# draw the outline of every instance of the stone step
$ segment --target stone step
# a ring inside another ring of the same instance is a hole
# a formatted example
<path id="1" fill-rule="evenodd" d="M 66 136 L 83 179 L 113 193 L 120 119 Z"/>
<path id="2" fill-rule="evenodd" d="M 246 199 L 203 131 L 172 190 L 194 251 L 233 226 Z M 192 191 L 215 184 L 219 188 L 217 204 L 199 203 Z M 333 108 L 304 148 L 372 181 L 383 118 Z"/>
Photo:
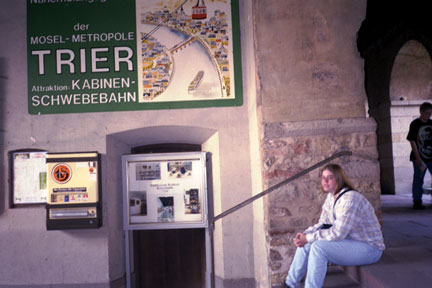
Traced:
<path id="1" fill-rule="evenodd" d="M 427 288 L 432 287 L 432 266 L 430 260 L 432 257 L 432 250 L 421 247 L 399 247 L 397 248 L 388 248 L 383 255 L 379 262 L 372 265 L 368 265 L 355 267 L 343 267 L 346 274 L 359 283 L 360 287 L 371 288 L 399 288 L 406 287 Z"/>
<path id="2" fill-rule="evenodd" d="M 343 268 L 343 267 L 335 265 L 330 265 L 328 268 L 323 288 L 362 288 L 362 286 L 355 281 L 346 274 Z M 286 286 L 285 285 L 281 283 L 281 284 L 276 286 L 272 286 L 272 288 L 285 288 Z M 304 288 L 304 279 L 300 285 L 301 288 Z"/>
<path id="3" fill-rule="evenodd" d="M 332 265 L 328 267 L 328 269 L 323 287 L 324 288 L 361 288 L 362 286 L 347 274 L 341 266 Z"/>

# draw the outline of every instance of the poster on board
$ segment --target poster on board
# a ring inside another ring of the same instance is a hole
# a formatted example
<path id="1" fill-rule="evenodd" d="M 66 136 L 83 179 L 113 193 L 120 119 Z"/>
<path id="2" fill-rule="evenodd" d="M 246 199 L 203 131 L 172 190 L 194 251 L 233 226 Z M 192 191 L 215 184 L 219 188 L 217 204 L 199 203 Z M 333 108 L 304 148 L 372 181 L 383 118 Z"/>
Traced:
<path id="1" fill-rule="evenodd" d="M 94 152 L 89 153 L 52 153 L 47 156 L 47 169 L 49 174 L 48 181 L 48 199 L 47 203 L 50 205 L 75 204 L 81 204 L 98 203 L 100 199 L 99 182 L 99 171 L 98 154 Z"/>
<path id="2" fill-rule="evenodd" d="M 91 112 L 232 106 L 242 106 L 242 96 L 238 0 L 71 0 L 66 1 L 52 0 L 27 0 L 27 48 L 28 70 L 28 108 L 30 114 L 75 113 Z"/>
<path id="3" fill-rule="evenodd" d="M 47 202 L 48 189 L 47 186 L 47 168 L 46 163 L 47 151 L 16 151 L 10 153 L 9 157 L 11 157 L 12 181 L 11 206 L 23 204 L 42 204 Z"/>
<path id="4" fill-rule="evenodd" d="M 101 175 L 100 154 L 97 152 L 74 152 L 70 153 L 49 153 L 46 160 L 48 173 L 48 199 L 46 207 L 47 216 L 46 221 L 47 230 L 84 229 L 96 229 L 101 227 L 102 223 L 102 214 L 101 203 L 102 199 L 101 182 Z"/>
<path id="5" fill-rule="evenodd" d="M 129 155 L 123 156 L 124 192 L 124 220 L 126 228 L 135 229 L 156 229 L 166 227 L 179 227 L 192 225 L 205 228 L 207 216 L 207 203 L 205 153 L 178 153 L 138 155 Z"/>

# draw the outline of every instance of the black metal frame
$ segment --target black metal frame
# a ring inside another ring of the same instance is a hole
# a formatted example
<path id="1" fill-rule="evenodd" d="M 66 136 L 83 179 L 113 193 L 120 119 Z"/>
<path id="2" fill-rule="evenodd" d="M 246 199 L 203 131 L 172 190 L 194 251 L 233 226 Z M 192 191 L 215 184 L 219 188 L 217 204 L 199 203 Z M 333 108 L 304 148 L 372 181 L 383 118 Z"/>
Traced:
<path id="1" fill-rule="evenodd" d="M 77 152 L 73 153 L 49 153 L 50 155 L 61 154 L 92 153 L 96 153 L 97 157 L 86 157 L 54 158 L 50 158 L 46 160 L 47 163 L 54 162 L 69 162 L 92 161 L 96 161 L 98 166 L 97 172 L 98 182 L 98 201 L 95 203 L 64 204 L 58 204 L 54 205 L 46 204 L 46 226 L 47 230 L 60 230 L 83 229 L 96 229 L 102 226 L 102 222 L 103 217 L 102 212 L 102 199 L 101 178 L 102 174 L 101 159 L 101 155 L 97 152 Z M 95 207 L 97 212 L 96 218 L 80 218 L 50 219 L 49 214 L 50 209 L 55 208 L 78 208 L 81 207 Z"/>

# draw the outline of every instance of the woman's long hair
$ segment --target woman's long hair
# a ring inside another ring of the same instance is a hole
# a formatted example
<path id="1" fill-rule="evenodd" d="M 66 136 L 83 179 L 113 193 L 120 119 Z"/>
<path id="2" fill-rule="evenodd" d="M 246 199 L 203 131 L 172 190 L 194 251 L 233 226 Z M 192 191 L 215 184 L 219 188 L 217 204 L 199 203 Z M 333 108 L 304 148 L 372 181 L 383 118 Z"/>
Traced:
<path id="1" fill-rule="evenodd" d="M 342 167 L 337 164 L 328 164 L 322 169 L 321 173 L 326 170 L 332 172 L 335 177 L 337 185 L 336 192 L 336 194 L 340 192 L 342 188 L 347 188 L 351 190 L 355 190 L 351 182 L 346 175 Z M 321 190 L 324 191 L 322 187 L 321 185 Z"/>

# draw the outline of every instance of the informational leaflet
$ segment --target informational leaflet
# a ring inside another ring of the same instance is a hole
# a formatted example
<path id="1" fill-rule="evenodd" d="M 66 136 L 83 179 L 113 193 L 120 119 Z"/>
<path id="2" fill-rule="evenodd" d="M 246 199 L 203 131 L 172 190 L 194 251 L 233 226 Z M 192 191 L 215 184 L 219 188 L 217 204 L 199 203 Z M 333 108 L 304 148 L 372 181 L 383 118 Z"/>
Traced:
<path id="1" fill-rule="evenodd" d="M 12 154 L 13 160 L 13 204 L 24 204 L 47 203 L 47 172 L 46 161 L 45 163 L 47 152 L 18 152 Z"/>
<path id="2" fill-rule="evenodd" d="M 231 106 L 242 105 L 240 49 L 238 17 L 238 1 L 215 0 L 211 1 L 186 0 L 182 1 L 158 0 L 27 0 L 27 48 L 28 70 L 28 109 L 30 114 L 73 113 L 198 107 Z"/>

